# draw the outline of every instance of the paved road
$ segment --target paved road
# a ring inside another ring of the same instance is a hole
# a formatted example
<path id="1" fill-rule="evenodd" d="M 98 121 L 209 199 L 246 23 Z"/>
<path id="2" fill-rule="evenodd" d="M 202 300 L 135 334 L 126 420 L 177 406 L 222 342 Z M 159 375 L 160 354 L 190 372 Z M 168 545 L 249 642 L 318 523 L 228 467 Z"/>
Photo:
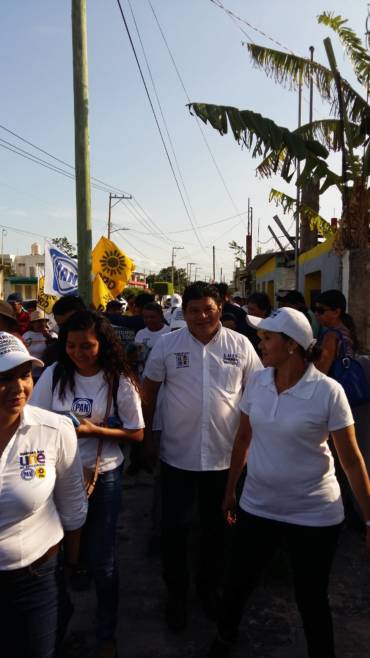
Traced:
<path id="1" fill-rule="evenodd" d="M 183 634 L 175 636 L 167 631 L 163 619 L 165 592 L 161 578 L 159 558 L 147 555 L 152 489 L 151 476 L 141 475 L 135 478 L 126 478 L 123 494 L 123 507 L 119 525 L 119 538 L 121 606 L 118 633 L 119 658 L 204 658 L 206 649 L 214 635 L 214 625 L 206 619 L 196 599 L 192 598 L 188 629 Z M 300 622 L 286 577 L 284 565 L 276 564 L 253 597 L 243 625 L 240 641 L 233 654 L 233 658 L 306 658 L 305 645 Z M 370 564 L 365 558 L 362 539 L 356 531 L 347 529 L 343 532 L 331 580 L 331 597 L 337 645 L 337 658 L 370 658 Z M 63 658 L 94 658 L 94 597 L 93 592 L 73 593 L 75 611 L 62 654 Z"/>

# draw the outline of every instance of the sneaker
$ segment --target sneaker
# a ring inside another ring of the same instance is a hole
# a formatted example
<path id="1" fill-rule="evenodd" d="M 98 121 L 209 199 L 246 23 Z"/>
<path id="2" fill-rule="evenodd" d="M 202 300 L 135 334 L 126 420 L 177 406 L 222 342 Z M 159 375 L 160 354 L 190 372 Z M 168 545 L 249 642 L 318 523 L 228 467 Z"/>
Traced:
<path id="1" fill-rule="evenodd" d="M 220 638 L 216 638 L 210 647 L 207 654 L 206 653 L 206 658 L 226 658 L 230 655 L 232 648 L 232 643 L 224 641 Z"/>
<path id="2" fill-rule="evenodd" d="M 169 629 L 173 632 L 177 633 L 182 632 L 186 628 L 187 622 L 187 608 L 186 599 L 182 597 L 176 597 L 170 595 L 167 602 L 166 611 L 166 622 Z"/>

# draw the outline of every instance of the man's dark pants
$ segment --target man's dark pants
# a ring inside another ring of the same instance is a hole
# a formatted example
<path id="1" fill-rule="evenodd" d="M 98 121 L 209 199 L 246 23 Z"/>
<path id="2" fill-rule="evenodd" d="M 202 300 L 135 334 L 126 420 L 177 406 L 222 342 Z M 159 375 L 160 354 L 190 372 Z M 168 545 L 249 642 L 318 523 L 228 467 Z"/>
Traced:
<path id="1" fill-rule="evenodd" d="M 187 543 L 189 527 L 194 519 L 194 509 L 198 509 L 200 529 L 200 546 L 198 568 L 196 579 L 197 588 L 200 596 L 214 593 L 222 583 L 225 565 L 227 529 L 222 513 L 221 507 L 225 491 L 228 469 L 219 471 L 192 471 L 180 469 L 161 462 L 162 530 L 162 554 L 164 577 L 171 596 L 186 599 L 190 581 L 187 554 Z"/>

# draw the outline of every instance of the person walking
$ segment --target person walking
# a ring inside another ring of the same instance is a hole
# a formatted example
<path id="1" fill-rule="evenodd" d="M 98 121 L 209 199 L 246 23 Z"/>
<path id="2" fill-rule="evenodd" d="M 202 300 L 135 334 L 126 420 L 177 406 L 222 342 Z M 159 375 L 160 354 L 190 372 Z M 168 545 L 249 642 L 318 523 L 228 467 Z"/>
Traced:
<path id="1" fill-rule="evenodd" d="M 19 292 L 15 292 L 8 295 L 7 302 L 12 306 L 15 313 L 19 332 L 21 335 L 26 332 L 29 328 L 30 320 L 30 316 L 28 312 L 24 309 L 22 305 L 23 301 L 22 297 Z"/>
<path id="2" fill-rule="evenodd" d="M 32 404 L 59 412 L 71 412 L 78 418 L 76 430 L 81 457 L 90 491 L 88 515 L 82 538 L 82 561 L 84 558 L 95 583 L 97 598 L 96 632 L 99 658 L 112 658 L 116 656 L 115 633 L 117 620 L 119 585 L 115 545 L 117 520 L 121 502 L 123 456 L 120 447 L 121 442 L 142 440 L 144 426 L 137 384 L 127 364 L 123 348 L 108 320 L 92 311 L 80 311 L 75 313 L 62 325 L 59 335 L 59 361 L 44 371 L 35 388 L 32 399 Z"/>
<path id="3" fill-rule="evenodd" d="M 162 429 L 160 445 L 162 507 L 162 556 L 165 581 L 168 589 L 166 616 L 167 626 L 174 631 L 180 631 L 186 627 L 189 578 L 187 563 L 187 540 L 189 521 L 194 504 L 198 505 L 200 521 L 200 555 L 197 579 L 197 590 L 205 611 L 210 616 L 214 616 L 217 608 L 219 586 L 223 571 L 225 550 L 225 531 L 221 511 L 221 506 L 229 467 L 232 444 L 238 421 L 237 405 L 251 375 L 262 366 L 253 348 L 246 338 L 221 326 L 220 320 L 222 308 L 221 298 L 216 288 L 202 283 L 188 285 L 183 294 L 183 311 L 187 326 L 161 337 L 152 350 L 144 374 L 144 397 L 148 422 L 145 440 L 149 454 L 151 443 L 151 422 L 159 389 L 163 382 Z"/>
<path id="4" fill-rule="evenodd" d="M 19 333 L 19 329 L 18 324 L 13 306 L 9 303 L 3 300 L 0 300 L 0 331 L 4 331 L 13 335 L 21 339 L 22 340 L 21 334 Z"/>
<path id="5" fill-rule="evenodd" d="M 317 297 L 315 307 L 315 314 L 320 325 L 323 330 L 320 337 L 321 355 L 316 363 L 316 367 L 322 372 L 326 374 L 330 374 L 330 370 L 335 360 L 343 348 L 344 355 L 353 358 L 358 346 L 358 342 L 354 323 L 351 317 L 346 311 L 346 299 L 341 291 L 333 289 L 323 292 Z"/>
<path id="6" fill-rule="evenodd" d="M 362 511 L 367 531 L 367 548 L 370 555 L 370 485 L 365 464 L 356 441 L 352 413 L 343 389 L 337 382 L 318 371 L 311 362 L 313 339 L 312 328 L 303 314 L 295 309 L 281 308 L 266 319 L 248 317 L 250 323 L 260 331 L 264 369 L 254 375 L 244 393 L 240 404 L 241 418 L 233 449 L 229 476 L 223 506 L 225 517 L 230 525 L 236 522 L 234 539 L 218 625 L 219 636 L 208 651 L 207 658 L 223 658 L 229 655 L 233 643 L 236 639 L 245 603 L 256 585 L 264 568 L 279 547 L 285 546 L 292 569 L 296 601 L 301 615 L 310 658 L 335 658 L 332 622 L 328 599 L 328 585 L 331 566 L 344 516 L 339 486 L 336 478 L 333 457 L 327 443 L 330 431 L 342 464 Z M 248 470 L 238 508 L 236 510 L 236 487 L 246 460 Z"/>
<path id="7" fill-rule="evenodd" d="M 33 389 L 32 364 L 43 366 L 42 362 L 31 356 L 22 342 L 8 332 L 0 332 L 0 521 L 0 635 L 3 654 L 15 658 L 55 658 L 72 608 L 65 590 L 60 550 L 62 539 L 65 566 L 73 566 L 77 562 L 80 530 L 86 518 L 87 504 L 75 431 L 70 420 L 28 404 Z"/>
<path id="8" fill-rule="evenodd" d="M 40 310 L 36 310 L 31 313 L 30 318 L 30 329 L 23 334 L 23 339 L 31 355 L 42 361 L 43 357 L 48 346 L 52 343 L 56 343 L 58 336 L 57 334 L 49 329 L 48 322 L 44 312 Z M 33 369 L 34 384 L 38 379 L 42 372 L 43 368 L 34 364 Z"/>

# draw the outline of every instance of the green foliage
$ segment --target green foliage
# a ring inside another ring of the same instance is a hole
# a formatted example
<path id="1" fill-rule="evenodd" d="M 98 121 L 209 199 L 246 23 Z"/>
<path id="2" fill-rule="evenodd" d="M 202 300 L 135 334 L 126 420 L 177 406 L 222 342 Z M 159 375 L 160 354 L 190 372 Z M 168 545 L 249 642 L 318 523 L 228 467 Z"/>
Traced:
<path id="1" fill-rule="evenodd" d="M 62 237 L 53 238 L 52 243 L 62 251 L 72 258 L 77 258 L 76 250 L 73 246 L 69 241 L 67 237 Z"/>
<path id="2" fill-rule="evenodd" d="M 304 213 L 310 223 L 311 230 L 316 228 L 319 234 L 325 239 L 329 237 L 334 233 L 329 222 L 313 209 L 304 204 L 300 204 L 299 213 Z M 297 204 L 296 199 L 276 189 L 272 188 L 270 192 L 269 199 L 270 202 L 275 202 L 276 206 L 280 207 L 284 213 L 292 213 L 296 216 L 296 210 Z"/>
<path id="3" fill-rule="evenodd" d="M 244 267 L 245 265 L 246 255 L 246 251 L 244 247 L 238 244 L 234 240 L 230 242 L 229 242 L 228 246 L 234 253 L 235 261 L 236 259 L 239 263 L 240 267 Z"/>
<path id="4" fill-rule="evenodd" d="M 157 282 L 165 282 L 172 283 L 172 266 L 167 266 L 169 267 L 162 268 L 158 274 L 152 274 L 147 277 L 147 282 L 150 287 L 154 290 L 154 284 Z M 182 292 L 183 290 L 189 282 L 187 278 L 187 274 L 185 268 L 178 268 L 174 267 L 174 287 L 177 292 Z M 173 293 L 162 293 L 157 294 L 174 294 Z"/>
<path id="5" fill-rule="evenodd" d="M 339 15 L 335 16 L 334 12 L 324 12 L 318 16 L 318 22 L 331 28 L 337 34 L 351 61 L 355 73 L 359 83 L 367 87 L 370 81 L 370 56 L 367 50 L 364 48 L 360 39 L 352 29 L 346 26 L 348 21 Z"/>

